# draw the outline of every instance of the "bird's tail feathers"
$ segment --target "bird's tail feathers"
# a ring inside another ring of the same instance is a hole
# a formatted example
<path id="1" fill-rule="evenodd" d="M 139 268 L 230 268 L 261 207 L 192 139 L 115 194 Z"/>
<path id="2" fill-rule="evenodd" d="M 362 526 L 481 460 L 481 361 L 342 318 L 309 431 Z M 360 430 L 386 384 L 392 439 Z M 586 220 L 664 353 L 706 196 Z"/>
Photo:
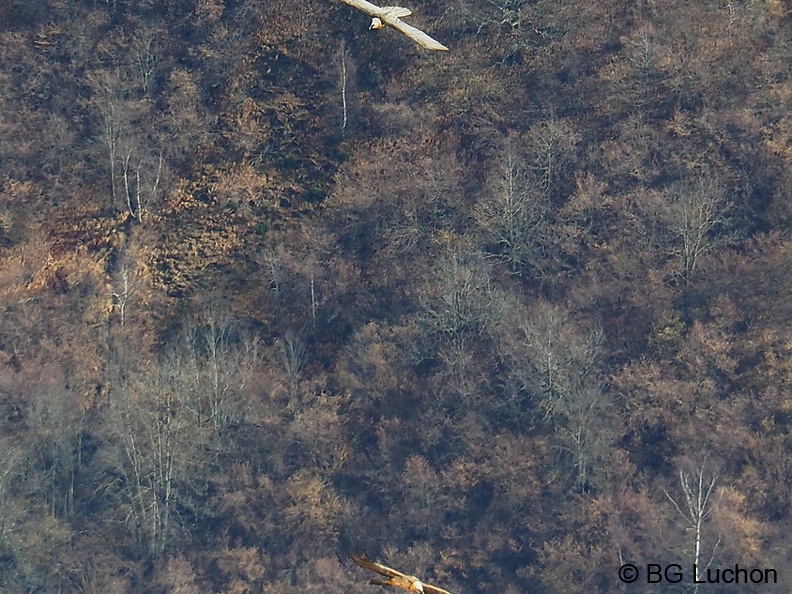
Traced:
<path id="1" fill-rule="evenodd" d="M 390 583 L 386 580 L 373 578 L 369 579 L 367 583 L 370 585 L 380 585 L 385 586 L 383 585 L 387 585 Z"/>

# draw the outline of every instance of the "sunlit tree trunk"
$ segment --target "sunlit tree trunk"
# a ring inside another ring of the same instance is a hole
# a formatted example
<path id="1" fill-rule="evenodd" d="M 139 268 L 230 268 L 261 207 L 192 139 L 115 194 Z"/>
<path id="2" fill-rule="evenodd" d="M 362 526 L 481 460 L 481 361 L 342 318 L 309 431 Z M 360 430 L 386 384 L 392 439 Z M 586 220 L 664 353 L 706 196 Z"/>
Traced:
<path id="1" fill-rule="evenodd" d="M 711 565 L 720 542 L 720 536 L 712 547 L 708 560 L 705 560 L 704 526 L 719 503 L 714 496 L 714 491 L 718 476 L 714 474 L 707 476 L 704 463 L 699 468 L 691 472 L 679 470 L 678 475 L 680 489 L 682 493 L 682 499 L 672 497 L 668 492 L 664 490 L 665 495 L 671 502 L 688 527 L 686 531 L 690 533 L 690 555 L 695 568 L 695 584 L 693 592 L 697 593 L 699 589 L 699 583 L 707 568 Z"/>

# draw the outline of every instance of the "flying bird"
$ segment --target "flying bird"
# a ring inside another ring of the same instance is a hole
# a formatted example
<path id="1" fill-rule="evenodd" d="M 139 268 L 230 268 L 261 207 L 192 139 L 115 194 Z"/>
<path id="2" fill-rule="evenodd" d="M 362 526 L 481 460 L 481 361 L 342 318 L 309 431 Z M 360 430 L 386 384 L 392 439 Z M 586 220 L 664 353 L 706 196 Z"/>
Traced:
<path id="1" fill-rule="evenodd" d="M 373 18 L 369 29 L 379 29 L 388 25 L 399 31 L 427 49 L 446 51 L 450 48 L 448 48 L 421 30 L 404 22 L 400 19 L 413 13 L 408 9 L 394 6 L 379 7 L 365 0 L 342 0 L 347 4 L 362 11 Z"/>
<path id="2" fill-rule="evenodd" d="M 381 564 L 372 561 L 361 555 L 353 554 L 350 556 L 354 563 L 361 567 L 374 571 L 386 577 L 388 579 L 369 579 L 368 584 L 394 587 L 418 594 L 452 594 L 446 590 L 429 584 L 423 583 L 416 577 L 405 574 Z"/>

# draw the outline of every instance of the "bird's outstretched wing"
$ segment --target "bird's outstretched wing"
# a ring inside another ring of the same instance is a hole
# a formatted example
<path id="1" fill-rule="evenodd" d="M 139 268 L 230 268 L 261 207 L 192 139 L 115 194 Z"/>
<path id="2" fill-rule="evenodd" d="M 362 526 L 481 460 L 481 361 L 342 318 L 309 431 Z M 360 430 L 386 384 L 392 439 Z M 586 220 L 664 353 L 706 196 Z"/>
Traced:
<path id="1" fill-rule="evenodd" d="M 446 590 L 433 585 L 422 582 L 425 594 L 452 594 Z"/>
<path id="2" fill-rule="evenodd" d="M 382 12 L 381 8 L 365 0 L 342 0 L 347 4 L 353 7 L 358 9 L 372 17 L 377 16 Z"/>
<path id="3" fill-rule="evenodd" d="M 398 18 L 389 18 L 384 22 L 415 41 L 420 45 L 428 49 L 433 50 L 447 51 L 450 49 L 421 30 L 406 23 Z"/>
<path id="4" fill-rule="evenodd" d="M 356 554 L 351 554 L 350 556 L 354 563 L 361 567 L 368 569 L 389 577 L 398 577 L 407 578 L 408 576 L 396 570 L 381 564 L 372 561 L 362 555 Z"/>
<path id="5" fill-rule="evenodd" d="M 415 579 L 399 571 L 376 562 L 370 560 L 363 555 L 355 554 L 351 554 L 350 556 L 354 563 L 362 567 L 376 572 L 388 577 L 404 578 L 408 580 Z M 421 582 L 425 594 L 452 594 L 451 592 L 433 585 Z M 377 583 L 376 579 L 369 582 Z"/>
<path id="6" fill-rule="evenodd" d="M 431 50 L 437 50 L 446 51 L 450 48 L 448 48 L 419 29 L 401 21 L 399 17 L 407 16 L 412 13 L 409 9 L 396 6 L 380 7 L 366 0 L 343 0 L 343 2 L 366 13 L 374 19 L 378 19 L 409 37 L 422 46 Z M 378 25 L 372 28 L 380 28 Z"/>

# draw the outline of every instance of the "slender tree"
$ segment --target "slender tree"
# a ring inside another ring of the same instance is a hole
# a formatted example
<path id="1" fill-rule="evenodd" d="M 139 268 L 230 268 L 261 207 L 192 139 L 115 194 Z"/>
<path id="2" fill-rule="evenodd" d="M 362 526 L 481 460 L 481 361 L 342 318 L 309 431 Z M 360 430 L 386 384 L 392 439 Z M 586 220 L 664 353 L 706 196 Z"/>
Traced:
<path id="1" fill-rule="evenodd" d="M 717 549 L 720 543 L 720 535 L 715 543 L 711 545 L 709 555 L 705 552 L 706 547 L 704 526 L 709 520 L 713 512 L 720 502 L 715 486 L 718 480 L 718 475 L 707 471 L 705 461 L 700 466 L 690 471 L 678 469 L 678 479 L 682 497 L 673 498 L 665 489 L 663 492 L 687 526 L 686 530 L 690 535 L 689 545 L 686 549 L 695 569 L 695 584 L 693 590 L 694 594 L 698 592 L 704 574 L 714 560 Z"/>

